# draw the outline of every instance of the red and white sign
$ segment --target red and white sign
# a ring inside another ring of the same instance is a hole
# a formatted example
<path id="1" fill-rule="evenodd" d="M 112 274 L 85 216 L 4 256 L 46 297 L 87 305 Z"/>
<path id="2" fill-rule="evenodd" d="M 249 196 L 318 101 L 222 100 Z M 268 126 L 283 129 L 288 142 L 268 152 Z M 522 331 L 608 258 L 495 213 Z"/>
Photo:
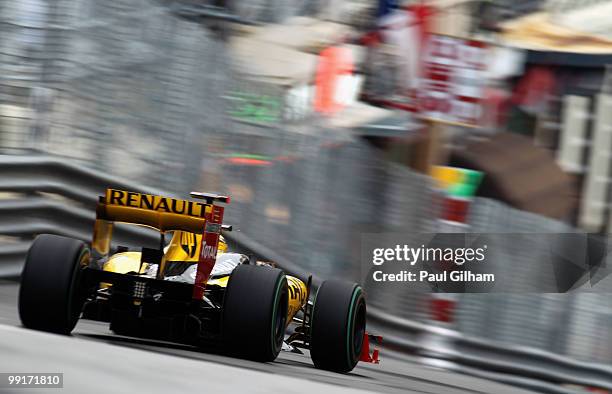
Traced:
<path id="1" fill-rule="evenodd" d="M 204 294 L 204 290 L 213 268 L 216 262 L 216 258 L 220 236 L 222 222 L 223 218 L 224 208 L 220 206 L 213 205 L 211 211 L 206 214 L 206 218 L 204 233 L 202 237 L 201 252 L 198 263 L 196 277 L 192 297 L 195 300 L 202 300 Z"/>
<path id="2" fill-rule="evenodd" d="M 478 41 L 439 35 L 430 35 L 426 45 L 422 61 L 423 70 L 416 93 L 417 110 L 423 117 L 436 120 L 468 124 L 477 126 L 483 114 L 483 102 L 486 73 L 488 61 L 488 47 L 486 43 Z"/>

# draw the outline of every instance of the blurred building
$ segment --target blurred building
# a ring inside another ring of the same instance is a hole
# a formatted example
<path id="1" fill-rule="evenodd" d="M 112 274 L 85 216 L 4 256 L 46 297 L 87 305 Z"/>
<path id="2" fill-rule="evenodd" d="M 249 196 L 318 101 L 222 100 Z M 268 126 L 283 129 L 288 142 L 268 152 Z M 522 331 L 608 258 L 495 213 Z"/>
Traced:
<path id="1" fill-rule="evenodd" d="M 604 1 L 584 2 L 549 1 L 541 12 L 533 13 L 502 24 L 502 42 L 526 51 L 525 74 L 517 83 L 523 90 L 523 103 L 530 99 L 530 104 L 521 104 L 517 107 L 523 122 L 514 124 L 511 128 L 525 128 L 525 119 L 535 144 L 555 151 L 559 163 L 566 172 L 574 176 L 580 189 L 580 204 L 574 220 L 581 227 L 589 231 L 604 232 L 609 228 L 609 166 L 607 154 L 612 145 L 606 136 L 611 123 L 609 117 L 609 85 L 606 66 L 612 59 L 612 40 L 607 32 L 610 22 L 603 16 L 612 3 Z"/>

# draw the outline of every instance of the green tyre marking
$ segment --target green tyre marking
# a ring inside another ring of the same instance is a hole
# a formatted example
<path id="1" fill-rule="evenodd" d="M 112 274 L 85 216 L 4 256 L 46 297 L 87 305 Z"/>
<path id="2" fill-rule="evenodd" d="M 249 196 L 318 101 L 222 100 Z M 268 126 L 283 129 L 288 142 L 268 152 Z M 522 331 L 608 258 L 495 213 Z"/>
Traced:
<path id="1" fill-rule="evenodd" d="M 280 288 L 283 282 L 283 278 L 285 278 L 284 274 L 279 277 L 281 278 L 280 279 L 276 287 L 275 296 L 273 306 L 273 312 L 271 326 L 272 327 L 271 334 L 272 344 L 276 347 L 275 328 L 275 324 L 278 306 L 277 308 L 277 305 L 280 292 Z"/>
<path id="2" fill-rule="evenodd" d="M 350 346 L 352 338 L 354 341 L 353 334 L 354 319 L 352 316 L 356 298 L 361 294 L 361 287 L 357 286 L 354 291 L 353 294 L 350 305 L 348 317 L 349 320 L 347 326 L 347 357 L 348 365 L 352 365 L 351 358 L 352 346 Z"/>

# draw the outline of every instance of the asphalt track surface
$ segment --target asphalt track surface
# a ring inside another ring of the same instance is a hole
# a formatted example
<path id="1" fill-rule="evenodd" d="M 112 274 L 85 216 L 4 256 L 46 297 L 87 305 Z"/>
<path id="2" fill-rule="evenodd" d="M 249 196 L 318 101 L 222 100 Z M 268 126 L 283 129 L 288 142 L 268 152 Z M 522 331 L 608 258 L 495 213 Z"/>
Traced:
<path id="1" fill-rule="evenodd" d="M 58 372 L 64 374 L 64 389 L 14 389 L 0 388 L 1 393 L 112 393 L 213 393 L 218 392 L 241 393 L 286 393 L 291 394 L 356 393 L 375 392 L 384 393 L 505 394 L 509 393 L 526 394 L 531 392 L 487 380 L 423 366 L 415 360 L 400 359 L 382 350 L 381 363 L 377 365 L 360 363 L 352 373 L 342 375 L 314 369 L 307 353 L 301 355 L 282 351 L 276 362 L 260 363 L 233 358 L 184 345 L 125 337 L 114 335 L 104 323 L 81 320 L 71 337 L 37 332 L 20 327 L 17 309 L 18 284 L 0 280 L 0 372 L 19 373 L 47 373 Z"/>

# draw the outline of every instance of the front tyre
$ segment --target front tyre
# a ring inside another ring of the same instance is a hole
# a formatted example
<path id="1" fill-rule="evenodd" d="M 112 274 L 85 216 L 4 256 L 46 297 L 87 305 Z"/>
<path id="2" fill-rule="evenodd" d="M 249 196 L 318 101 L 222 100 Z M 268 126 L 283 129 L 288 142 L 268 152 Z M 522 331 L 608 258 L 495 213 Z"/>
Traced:
<path id="1" fill-rule="evenodd" d="M 357 365 L 362 349 L 366 323 L 366 305 L 362 290 L 358 284 L 339 280 L 328 280 L 321 283 L 315 299 L 312 314 L 311 327 L 310 352 L 314 365 L 318 368 L 343 373 L 350 371 Z"/>
<path id="2" fill-rule="evenodd" d="M 287 322 L 288 298 L 288 290 L 286 278 L 283 272 L 276 268 L 248 265 L 238 265 L 231 274 L 225 293 L 224 300 L 222 328 L 226 345 L 231 352 L 238 356 L 258 361 L 266 362 L 275 360 L 281 349 Z"/>
<path id="3" fill-rule="evenodd" d="M 61 236 L 44 234 L 36 237 L 28 252 L 22 273 L 19 297 L 19 313 L 22 324 L 28 328 L 62 334 L 68 334 L 74 329 L 82 309 L 84 301 L 84 296 L 81 286 L 80 280 L 82 269 L 89 261 L 89 250 L 82 241 Z"/>

